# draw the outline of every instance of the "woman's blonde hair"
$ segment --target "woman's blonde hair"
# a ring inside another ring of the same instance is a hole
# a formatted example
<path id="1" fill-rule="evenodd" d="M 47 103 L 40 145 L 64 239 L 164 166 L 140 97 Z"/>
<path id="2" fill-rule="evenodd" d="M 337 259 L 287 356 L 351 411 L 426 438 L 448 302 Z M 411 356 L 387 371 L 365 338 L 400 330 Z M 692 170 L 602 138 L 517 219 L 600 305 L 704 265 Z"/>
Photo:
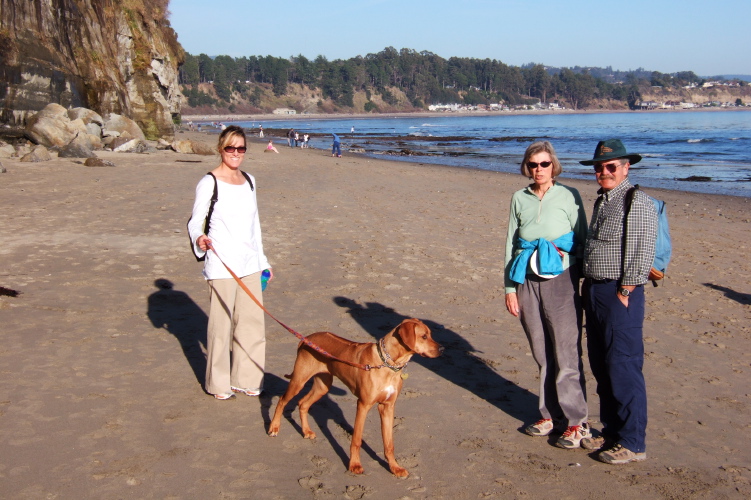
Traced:
<path id="1" fill-rule="evenodd" d="M 527 177 L 532 177 L 531 173 L 527 167 L 527 163 L 531 157 L 539 153 L 544 152 L 549 154 L 553 165 L 552 166 L 553 170 L 552 177 L 555 178 L 560 175 L 562 171 L 562 167 L 553 147 L 549 141 L 538 141 L 531 144 L 526 150 L 520 167 L 521 174 Z"/>
<path id="2" fill-rule="evenodd" d="M 237 137 L 242 138 L 244 147 L 247 145 L 246 135 L 243 128 L 235 125 L 230 125 L 220 133 L 218 141 L 218 146 L 217 148 L 220 153 L 223 151 L 224 147 L 230 144 Z"/>

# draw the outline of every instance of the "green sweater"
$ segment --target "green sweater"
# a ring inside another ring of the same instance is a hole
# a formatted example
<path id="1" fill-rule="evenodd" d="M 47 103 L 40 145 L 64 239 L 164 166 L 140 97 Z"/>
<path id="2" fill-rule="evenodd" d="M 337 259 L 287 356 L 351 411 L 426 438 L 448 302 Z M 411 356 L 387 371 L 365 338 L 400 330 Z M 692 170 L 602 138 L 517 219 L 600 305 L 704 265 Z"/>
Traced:
<path id="1" fill-rule="evenodd" d="M 504 269 L 504 284 L 506 293 L 516 293 L 516 284 L 509 279 L 509 270 L 513 257 L 521 251 L 516 243 L 518 237 L 528 241 L 533 241 L 541 238 L 551 241 L 574 230 L 575 236 L 575 249 L 572 255 L 564 252 L 563 268 L 566 269 L 575 263 L 577 256 L 581 257 L 586 239 L 588 226 L 582 200 L 577 190 L 556 182 L 541 199 L 528 187 L 514 193 L 510 205 Z"/>

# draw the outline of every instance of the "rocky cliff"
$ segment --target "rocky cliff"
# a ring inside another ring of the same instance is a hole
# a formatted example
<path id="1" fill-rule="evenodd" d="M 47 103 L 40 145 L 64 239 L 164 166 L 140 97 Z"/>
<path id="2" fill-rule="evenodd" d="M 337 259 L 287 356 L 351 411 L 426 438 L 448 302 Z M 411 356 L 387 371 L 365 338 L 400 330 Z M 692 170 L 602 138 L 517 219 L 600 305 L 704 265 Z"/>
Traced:
<path id="1" fill-rule="evenodd" d="M 0 0 L 0 122 L 16 126 L 24 126 L 27 116 L 54 102 L 67 108 L 84 106 L 104 116 L 110 113 L 122 114 L 136 120 L 148 138 L 167 137 L 174 135 L 173 120 L 180 112 L 180 98 L 177 74 L 185 55 L 166 16 L 168 0 Z"/>

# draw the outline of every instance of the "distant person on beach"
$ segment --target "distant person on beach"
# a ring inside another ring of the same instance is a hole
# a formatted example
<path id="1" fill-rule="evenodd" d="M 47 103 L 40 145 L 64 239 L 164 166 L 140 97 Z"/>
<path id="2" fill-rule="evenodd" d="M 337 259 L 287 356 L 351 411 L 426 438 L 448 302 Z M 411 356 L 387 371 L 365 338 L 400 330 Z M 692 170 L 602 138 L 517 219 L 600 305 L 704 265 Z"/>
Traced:
<path id="1" fill-rule="evenodd" d="M 290 129 L 287 134 L 288 145 L 289 147 L 293 147 L 292 142 L 293 141 L 295 132 L 294 129 Z"/>
<path id="2" fill-rule="evenodd" d="M 351 128 L 351 133 L 354 134 L 355 132 L 355 128 L 353 125 Z"/>
<path id="3" fill-rule="evenodd" d="M 505 303 L 509 313 L 520 319 L 539 370 L 540 381 L 539 408 L 542 418 L 524 429 L 531 436 L 547 436 L 553 433 L 561 433 L 555 444 L 563 448 L 579 448 L 582 439 L 591 436 L 588 423 L 588 410 L 581 352 L 582 312 L 579 291 L 581 258 L 587 234 L 587 221 L 579 191 L 555 181 L 563 170 L 550 141 L 539 141 L 528 146 L 521 164 L 521 173 L 533 180 L 529 186 L 514 193 L 511 200 L 505 254 Z"/>
<path id="4" fill-rule="evenodd" d="M 610 139 L 598 142 L 592 160 L 579 161 L 583 165 L 593 165 L 596 180 L 600 186 L 594 208 L 584 253 L 584 307 L 586 318 L 588 356 L 592 372 L 597 382 L 597 392 L 600 402 L 600 420 L 603 426 L 602 435 L 583 440 L 582 444 L 586 449 L 599 450 L 598 459 L 609 464 L 622 464 L 646 459 L 647 394 L 642 370 L 644 361 L 643 326 L 645 311 L 644 287 L 654 258 L 658 219 L 654 203 L 640 190 L 636 190 L 626 218 L 626 196 L 632 187 L 628 175 L 630 166 L 642 160 L 639 154 L 628 154 L 620 139 Z"/>
<path id="5" fill-rule="evenodd" d="M 273 144 L 273 140 L 271 139 L 270 139 L 264 152 L 272 152 L 272 151 L 278 154 L 279 153 L 278 151 Z"/>
<path id="6" fill-rule="evenodd" d="M 336 156 L 337 157 L 341 157 L 341 146 L 340 139 L 337 134 L 332 134 L 333 138 L 332 151 L 332 157 Z"/>
<path id="7" fill-rule="evenodd" d="M 308 135 L 307 133 L 303 135 L 303 143 L 302 147 L 305 148 L 309 148 L 309 133 Z"/>
<path id="8" fill-rule="evenodd" d="M 262 125 L 259 125 L 259 138 L 263 138 L 264 136 L 263 128 Z"/>
<path id="9" fill-rule="evenodd" d="M 260 222 L 256 198 L 256 185 L 254 177 L 239 170 L 246 151 L 246 135 L 241 127 L 231 125 L 219 134 L 218 149 L 221 156 L 221 164 L 198 182 L 192 216 L 187 226 L 197 256 L 205 255 L 203 275 L 209 285 L 210 303 L 207 337 L 207 358 L 205 390 L 219 400 L 234 399 L 234 392 L 256 397 L 261 394 L 263 386 L 265 359 L 265 334 L 264 313 L 238 285 L 224 266 L 218 256 L 240 277 L 258 300 L 262 302 L 261 273 L 271 267 L 263 251 Z M 218 197 L 210 212 L 211 200 L 216 186 Z M 205 222 L 209 227 L 208 234 L 204 234 Z"/>
<path id="10" fill-rule="evenodd" d="M 299 138 L 299 133 L 296 131 L 294 135 L 294 144 L 296 148 L 298 146 Z"/>

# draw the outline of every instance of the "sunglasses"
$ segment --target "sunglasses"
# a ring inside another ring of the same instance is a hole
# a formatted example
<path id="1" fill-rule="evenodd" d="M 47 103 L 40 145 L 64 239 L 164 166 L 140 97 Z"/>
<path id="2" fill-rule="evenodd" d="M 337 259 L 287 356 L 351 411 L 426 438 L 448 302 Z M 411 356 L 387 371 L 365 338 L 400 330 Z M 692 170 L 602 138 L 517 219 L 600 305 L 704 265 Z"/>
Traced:
<path id="1" fill-rule="evenodd" d="M 248 149 L 244 146 L 240 147 L 228 146 L 224 146 L 223 150 L 228 153 L 233 153 L 236 151 L 241 154 L 245 153 Z"/>
<path id="2" fill-rule="evenodd" d="M 614 173 L 616 170 L 620 165 L 617 163 L 613 163 L 609 164 L 602 164 L 594 165 L 594 169 L 596 173 L 602 173 L 606 168 L 610 173 Z"/>
<path id="3" fill-rule="evenodd" d="M 538 162 L 540 163 L 528 161 L 526 166 L 530 169 L 534 169 L 538 167 L 544 168 L 548 168 L 552 165 L 552 161 L 548 161 Z"/>

